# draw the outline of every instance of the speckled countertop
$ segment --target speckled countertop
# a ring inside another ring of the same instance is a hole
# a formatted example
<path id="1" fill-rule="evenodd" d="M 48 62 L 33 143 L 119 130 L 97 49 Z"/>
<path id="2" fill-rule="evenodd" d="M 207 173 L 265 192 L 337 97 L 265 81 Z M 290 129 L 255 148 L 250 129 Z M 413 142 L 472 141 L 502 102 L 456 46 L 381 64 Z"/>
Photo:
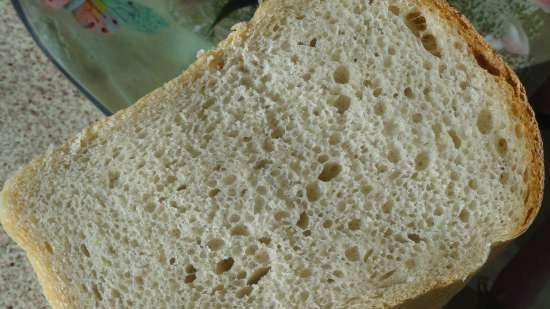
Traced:
<path id="1" fill-rule="evenodd" d="M 102 117 L 101 113 L 56 69 L 37 47 L 18 18 L 9 0 L 0 0 L 0 185 L 20 166 L 27 162 L 34 156 L 41 153 L 51 146 L 59 144 L 68 137 L 94 121 Z M 37 308 L 48 308 L 47 302 L 41 292 L 40 287 L 24 254 L 0 227 L 0 308 L 22 309 Z"/>

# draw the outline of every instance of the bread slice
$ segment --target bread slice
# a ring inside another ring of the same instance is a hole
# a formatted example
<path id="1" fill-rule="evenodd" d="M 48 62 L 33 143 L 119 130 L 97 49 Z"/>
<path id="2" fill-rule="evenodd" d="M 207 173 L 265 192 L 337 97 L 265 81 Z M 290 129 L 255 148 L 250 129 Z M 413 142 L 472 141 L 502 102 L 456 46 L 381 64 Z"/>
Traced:
<path id="1" fill-rule="evenodd" d="M 7 182 L 1 195 L 0 219 L 7 232 L 25 249 L 53 308 L 439 308 L 485 263 L 492 250 L 519 235 L 529 226 L 539 208 L 543 178 L 541 138 L 523 89 L 513 72 L 497 57 L 467 21 L 442 1 L 414 0 L 372 0 L 312 1 L 264 0 L 251 22 L 240 25 L 217 49 L 204 53 L 185 73 L 127 109 L 83 131 L 60 148 L 34 160 Z"/>

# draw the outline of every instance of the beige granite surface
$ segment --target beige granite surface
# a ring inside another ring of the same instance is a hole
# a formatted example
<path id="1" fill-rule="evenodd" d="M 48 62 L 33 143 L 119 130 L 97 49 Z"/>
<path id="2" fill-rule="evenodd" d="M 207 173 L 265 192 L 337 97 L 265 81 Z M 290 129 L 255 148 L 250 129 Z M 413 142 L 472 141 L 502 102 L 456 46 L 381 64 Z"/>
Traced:
<path id="1" fill-rule="evenodd" d="M 35 44 L 16 15 L 9 0 L 0 0 L 0 186 L 19 167 L 51 146 L 59 144 L 67 138 L 103 115 L 52 65 Z M 0 227 L 0 308 L 13 309 L 17 308 L 32 309 L 48 308 L 34 274 L 24 254 Z"/>

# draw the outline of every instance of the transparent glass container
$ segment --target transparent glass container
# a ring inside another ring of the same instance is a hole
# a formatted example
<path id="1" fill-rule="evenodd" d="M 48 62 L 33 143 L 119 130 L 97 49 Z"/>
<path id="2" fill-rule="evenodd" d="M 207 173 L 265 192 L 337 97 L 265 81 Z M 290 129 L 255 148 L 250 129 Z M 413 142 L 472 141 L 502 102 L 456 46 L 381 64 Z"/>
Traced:
<path id="1" fill-rule="evenodd" d="M 145 0 L 131 1 L 101 0 L 87 1 L 77 0 L 58 1 L 60 5 L 48 5 L 47 1 L 29 0 L 13 0 L 12 2 L 17 12 L 40 47 L 63 73 L 97 106 L 106 114 L 110 114 L 130 105 L 147 93 L 180 74 L 196 57 L 198 50 L 211 48 L 229 32 L 231 25 L 239 21 L 250 18 L 253 13 L 253 8 L 245 8 L 233 13 L 212 28 L 212 23 L 225 1 L 209 0 L 163 0 L 149 1 Z M 83 6 L 89 3 L 98 5 L 98 10 L 90 11 Z M 100 5 L 105 5 L 104 12 L 100 11 Z"/>

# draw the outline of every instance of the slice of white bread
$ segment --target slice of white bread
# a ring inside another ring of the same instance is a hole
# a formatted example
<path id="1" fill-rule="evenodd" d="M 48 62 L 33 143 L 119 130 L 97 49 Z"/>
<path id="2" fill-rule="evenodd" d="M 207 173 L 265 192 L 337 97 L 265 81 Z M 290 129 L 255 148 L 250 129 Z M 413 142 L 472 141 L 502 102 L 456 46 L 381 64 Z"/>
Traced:
<path id="1" fill-rule="evenodd" d="M 204 54 L 185 73 L 126 110 L 87 129 L 60 148 L 34 160 L 7 182 L 1 195 L 0 218 L 7 232 L 25 249 L 53 308 L 439 308 L 485 263 L 492 250 L 519 235 L 529 226 L 540 206 L 543 177 L 541 139 L 523 89 L 514 73 L 498 58 L 466 20 L 440 0 L 352 0 L 330 1 L 264 0 L 251 22 L 240 25 L 217 49 Z"/>

